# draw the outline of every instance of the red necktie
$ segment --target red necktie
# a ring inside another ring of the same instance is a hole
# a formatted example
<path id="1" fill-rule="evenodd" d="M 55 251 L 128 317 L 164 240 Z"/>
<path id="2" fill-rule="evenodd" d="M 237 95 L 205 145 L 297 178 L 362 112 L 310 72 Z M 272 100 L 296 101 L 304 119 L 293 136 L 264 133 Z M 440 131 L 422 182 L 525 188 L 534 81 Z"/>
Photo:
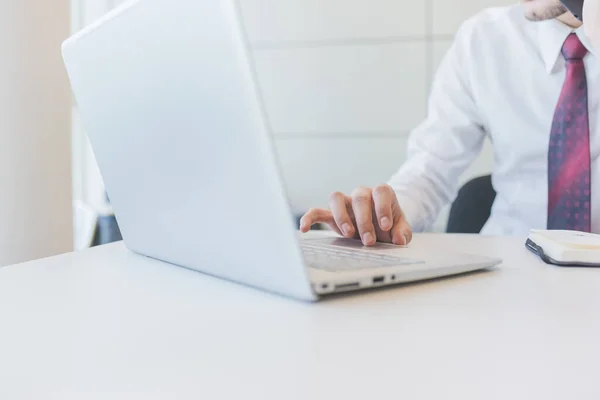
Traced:
<path id="1" fill-rule="evenodd" d="M 588 93 L 585 66 L 583 60 L 588 51 L 575 34 L 570 34 L 563 46 L 562 53 L 566 61 L 566 77 L 555 112 L 550 138 L 548 161 L 548 180 L 549 184 L 548 203 L 548 229 L 560 229 L 590 232 L 591 228 L 590 145 L 588 106 Z"/>

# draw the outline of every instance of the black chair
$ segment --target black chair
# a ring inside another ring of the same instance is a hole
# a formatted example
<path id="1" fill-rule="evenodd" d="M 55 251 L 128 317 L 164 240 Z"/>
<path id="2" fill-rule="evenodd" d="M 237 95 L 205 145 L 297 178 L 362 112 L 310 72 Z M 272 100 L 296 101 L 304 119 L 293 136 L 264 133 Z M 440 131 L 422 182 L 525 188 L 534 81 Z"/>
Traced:
<path id="1" fill-rule="evenodd" d="M 93 247 L 107 244 L 122 240 L 122 236 L 116 219 L 114 215 L 108 215 L 106 216 L 100 216 L 97 221 L 95 230 L 91 246 Z"/>
<path id="2" fill-rule="evenodd" d="M 460 190 L 451 208 L 446 231 L 449 233 L 471 233 L 476 234 L 481 232 L 481 230 L 490 217 L 492 206 L 496 197 L 496 193 L 492 185 L 490 174 L 473 179 L 465 184 Z"/>

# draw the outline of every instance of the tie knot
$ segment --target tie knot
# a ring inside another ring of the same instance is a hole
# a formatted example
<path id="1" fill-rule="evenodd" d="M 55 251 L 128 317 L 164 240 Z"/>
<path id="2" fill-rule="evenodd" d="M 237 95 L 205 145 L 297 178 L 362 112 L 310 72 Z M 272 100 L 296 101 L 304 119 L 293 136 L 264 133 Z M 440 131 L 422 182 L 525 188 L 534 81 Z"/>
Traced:
<path id="1" fill-rule="evenodd" d="M 567 38 L 564 43 L 562 49 L 562 53 L 566 61 L 567 60 L 582 60 L 588 52 L 586 48 L 581 42 L 578 37 L 575 33 L 571 33 Z"/>

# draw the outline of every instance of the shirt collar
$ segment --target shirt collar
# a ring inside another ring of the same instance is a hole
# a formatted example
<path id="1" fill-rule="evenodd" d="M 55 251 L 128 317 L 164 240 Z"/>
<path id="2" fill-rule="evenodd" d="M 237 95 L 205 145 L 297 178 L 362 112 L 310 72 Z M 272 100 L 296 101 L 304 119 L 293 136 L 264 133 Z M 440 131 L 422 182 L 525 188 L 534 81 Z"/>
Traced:
<path id="1" fill-rule="evenodd" d="M 589 40 L 585 34 L 582 25 L 580 28 L 574 29 L 562 23 L 555 18 L 550 20 L 538 22 L 538 38 L 543 59 L 548 73 L 552 72 L 561 54 L 562 47 L 569 34 L 575 32 L 584 46 L 595 56 L 596 55 Z"/>

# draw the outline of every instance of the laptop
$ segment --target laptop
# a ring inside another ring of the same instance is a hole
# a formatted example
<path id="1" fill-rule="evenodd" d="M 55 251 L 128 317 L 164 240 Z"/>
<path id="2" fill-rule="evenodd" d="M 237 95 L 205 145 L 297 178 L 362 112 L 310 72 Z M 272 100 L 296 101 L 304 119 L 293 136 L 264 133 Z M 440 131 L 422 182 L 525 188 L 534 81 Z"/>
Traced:
<path id="1" fill-rule="evenodd" d="M 366 249 L 359 241 L 333 237 L 317 238 L 299 234 L 290 207 L 273 142 L 239 10 L 234 0 L 135 0 L 124 4 L 90 26 L 75 34 L 63 43 L 63 56 L 80 116 L 91 143 L 126 246 L 133 252 L 220 278 L 301 300 L 316 301 L 328 295 L 464 273 L 497 265 L 500 260 L 473 255 L 440 252 L 436 249 L 417 250 L 382 244 Z"/>

